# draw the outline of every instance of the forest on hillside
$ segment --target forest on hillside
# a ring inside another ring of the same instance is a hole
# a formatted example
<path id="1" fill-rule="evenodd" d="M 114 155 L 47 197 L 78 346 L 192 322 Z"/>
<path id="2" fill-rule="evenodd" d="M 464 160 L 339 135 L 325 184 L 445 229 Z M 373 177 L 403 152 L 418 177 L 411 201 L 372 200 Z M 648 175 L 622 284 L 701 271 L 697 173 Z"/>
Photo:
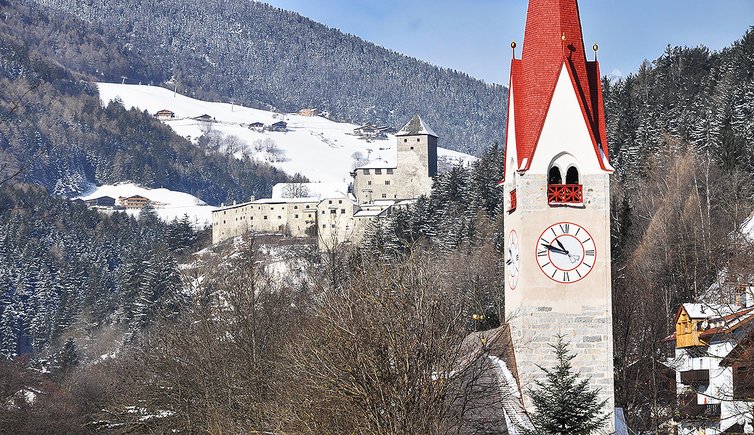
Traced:
<path id="1" fill-rule="evenodd" d="M 111 83 L 127 76 L 131 83 L 141 82 L 177 86 L 182 93 L 200 98 L 295 113 L 305 107 L 329 112 L 334 119 L 358 124 L 375 123 L 398 128 L 402 122 L 419 112 L 440 135 L 443 147 L 473 154 L 482 154 L 485 144 L 501 140 L 501 128 L 505 125 L 505 87 L 485 83 L 461 72 L 443 69 L 383 48 L 287 11 L 257 1 L 155 0 L 132 0 L 113 2 L 96 2 L 76 0 L 33 0 L 37 7 L 27 6 L 45 18 L 46 29 L 26 28 L 22 31 L 37 34 L 50 45 L 50 56 L 69 68 Z M 135 64 L 111 64 L 97 51 L 89 56 L 88 34 L 98 35 L 108 41 L 109 48 L 139 59 Z M 59 34 L 69 41 L 69 45 L 62 44 Z"/>
<path id="2" fill-rule="evenodd" d="M 0 181 L 14 175 L 19 180 L 43 186 L 56 195 L 75 196 L 93 184 L 112 184 L 125 181 L 132 181 L 151 188 L 163 187 L 192 194 L 211 204 L 270 194 L 273 185 L 293 178 L 267 164 L 201 149 L 180 136 L 147 113 L 126 109 L 116 101 L 103 107 L 95 86 L 88 81 L 92 77 L 64 67 L 51 54 L 49 40 L 37 38 L 40 33 L 26 31 L 35 23 L 44 23 L 46 18 L 21 5 L 7 4 L 2 6 L 6 17 L 0 21 L 0 150 Z M 67 48 L 81 50 L 76 60 L 81 61 L 81 56 L 110 61 L 112 66 L 129 65 L 132 58 L 112 47 L 111 42 L 93 35 L 87 35 L 86 46 L 81 43 L 82 31 L 63 26 L 58 33 L 68 33 Z"/>

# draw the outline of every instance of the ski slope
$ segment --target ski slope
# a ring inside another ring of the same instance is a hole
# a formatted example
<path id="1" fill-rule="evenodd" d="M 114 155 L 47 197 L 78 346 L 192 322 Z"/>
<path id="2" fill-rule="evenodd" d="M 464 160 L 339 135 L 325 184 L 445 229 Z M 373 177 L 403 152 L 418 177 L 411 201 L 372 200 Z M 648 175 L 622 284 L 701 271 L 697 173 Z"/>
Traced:
<path id="1" fill-rule="evenodd" d="M 218 207 L 209 206 L 198 198 L 186 193 L 178 192 L 165 189 L 147 189 L 131 183 L 121 183 L 114 185 L 105 185 L 92 188 L 78 199 L 87 200 L 107 196 L 117 199 L 121 197 L 128 197 L 139 195 L 159 204 L 154 208 L 159 217 L 166 222 L 181 218 L 185 215 L 189 216 L 193 226 L 199 230 L 212 223 L 212 211 Z M 140 210 L 128 210 L 125 212 L 133 216 L 138 216 Z"/>
<path id="2" fill-rule="evenodd" d="M 394 165 L 396 158 L 396 136 L 389 136 L 387 140 L 368 142 L 352 134 L 357 125 L 335 122 L 319 116 L 309 117 L 296 114 L 283 114 L 248 108 L 237 105 L 197 100 L 161 87 L 140 85 L 97 83 L 103 105 L 117 98 L 128 108 L 137 108 L 153 114 L 164 109 L 175 112 L 175 119 L 163 121 L 178 134 L 196 143 L 202 135 L 209 134 L 217 139 L 225 137 L 223 152 L 231 152 L 239 158 L 245 155 L 267 162 L 291 175 L 299 173 L 307 177 L 313 182 L 351 182 L 350 173 L 354 167 L 369 161 L 381 160 Z M 466 154 L 439 148 L 438 153 L 441 167 L 458 162 L 471 162 L 476 158 Z M 248 128 L 249 124 L 259 122 L 269 125 L 279 121 L 288 122 L 288 132 L 255 131 Z M 203 122 L 192 119 L 207 114 L 217 122 Z M 233 136 L 240 140 L 226 140 Z M 233 143 L 229 150 L 228 143 Z"/>

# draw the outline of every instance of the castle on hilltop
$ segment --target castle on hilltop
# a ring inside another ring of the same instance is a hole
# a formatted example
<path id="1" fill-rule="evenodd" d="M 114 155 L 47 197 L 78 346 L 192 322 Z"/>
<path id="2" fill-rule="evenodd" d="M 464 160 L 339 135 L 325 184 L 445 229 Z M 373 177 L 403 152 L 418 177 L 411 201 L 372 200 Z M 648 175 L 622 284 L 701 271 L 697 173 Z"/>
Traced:
<path id="1" fill-rule="evenodd" d="M 429 195 L 438 166 L 437 148 L 438 136 L 426 124 L 417 114 L 397 133 L 397 153 L 395 165 L 380 160 L 369 162 L 354 169 L 351 175 L 353 179 L 352 188 L 346 183 L 284 183 L 274 186 L 272 198 L 256 200 L 221 208 L 212 213 L 213 243 L 218 243 L 248 233 L 280 234 L 292 237 L 317 237 L 319 248 L 325 250 L 333 249 L 344 244 L 357 244 L 362 241 L 370 224 L 375 220 L 389 216 L 398 208 L 406 208 L 422 195 Z"/>

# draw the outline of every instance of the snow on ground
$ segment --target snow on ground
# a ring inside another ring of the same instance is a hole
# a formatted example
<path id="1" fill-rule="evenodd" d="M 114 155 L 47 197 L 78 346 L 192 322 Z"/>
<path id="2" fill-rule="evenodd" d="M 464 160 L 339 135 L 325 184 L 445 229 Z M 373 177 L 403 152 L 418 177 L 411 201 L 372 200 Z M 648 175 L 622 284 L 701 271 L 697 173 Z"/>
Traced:
<path id="1" fill-rule="evenodd" d="M 164 122 L 178 133 L 196 143 L 199 137 L 207 133 L 234 136 L 241 140 L 242 145 L 232 150 L 238 158 L 245 154 L 260 160 L 264 160 L 291 175 L 299 172 L 314 182 L 351 182 L 350 171 L 359 164 L 370 160 L 381 159 L 394 164 L 396 157 L 396 138 L 391 135 L 388 139 L 368 142 L 352 134 L 357 125 L 335 122 L 322 117 L 309 117 L 296 114 L 280 114 L 231 104 L 200 101 L 157 86 L 98 83 L 101 100 L 105 104 L 114 99 L 120 99 L 126 108 L 135 107 L 153 114 L 164 109 L 175 112 L 175 119 Z M 263 132 L 249 129 L 248 125 L 257 122 L 269 125 L 279 121 L 288 122 L 288 132 Z M 477 159 L 469 155 L 440 148 L 438 154 L 439 159 L 457 162 L 470 162 Z M 205 122 L 192 119 L 207 114 L 217 122 Z"/>
<path id="2" fill-rule="evenodd" d="M 105 185 L 98 187 L 94 187 L 78 199 L 87 200 L 107 196 L 117 199 L 121 197 L 128 197 L 136 195 L 140 195 L 156 203 L 155 210 L 162 220 L 168 221 L 188 215 L 195 227 L 200 228 L 211 224 L 211 213 L 218 208 L 206 204 L 201 200 L 189 194 L 165 189 L 147 189 L 132 183 L 122 183 L 114 185 Z M 139 215 L 139 210 L 126 210 L 128 214 L 135 216 Z"/>

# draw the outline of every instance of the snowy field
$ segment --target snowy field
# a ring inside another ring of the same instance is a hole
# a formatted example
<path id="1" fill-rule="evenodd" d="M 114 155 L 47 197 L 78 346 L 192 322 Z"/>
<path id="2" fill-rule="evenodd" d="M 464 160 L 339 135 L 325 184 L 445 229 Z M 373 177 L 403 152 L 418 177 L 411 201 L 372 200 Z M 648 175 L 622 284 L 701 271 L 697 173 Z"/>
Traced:
<path id="1" fill-rule="evenodd" d="M 376 160 L 394 163 L 396 158 L 396 141 L 394 136 L 389 136 L 387 140 L 368 142 L 352 134 L 357 125 L 334 122 L 322 117 L 309 117 L 296 114 L 281 114 L 229 104 L 209 102 L 193 99 L 156 86 L 98 83 L 102 104 L 119 98 L 127 108 L 135 107 L 153 114 L 163 109 L 175 112 L 175 120 L 164 121 L 177 133 L 196 143 L 199 137 L 208 133 L 216 138 L 225 138 L 225 144 L 238 158 L 245 154 L 259 160 L 266 161 L 289 174 L 303 174 L 314 182 L 351 182 L 350 173 L 356 165 Z M 258 122 L 268 125 L 284 120 L 288 125 L 289 132 L 263 132 L 251 130 L 247 125 Z M 438 153 L 441 162 L 469 162 L 475 160 L 473 156 L 439 148 Z M 203 122 L 192 119 L 207 114 L 217 122 Z"/>
<path id="2" fill-rule="evenodd" d="M 95 187 L 78 198 L 84 200 L 93 199 L 105 196 L 115 198 L 139 195 L 159 204 L 154 209 L 162 220 L 168 221 L 188 215 L 195 228 L 200 229 L 211 224 L 211 213 L 216 207 L 210 206 L 190 194 L 163 189 L 146 189 L 130 183 Z M 140 210 L 127 210 L 126 212 L 133 216 L 138 216 Z"/>

